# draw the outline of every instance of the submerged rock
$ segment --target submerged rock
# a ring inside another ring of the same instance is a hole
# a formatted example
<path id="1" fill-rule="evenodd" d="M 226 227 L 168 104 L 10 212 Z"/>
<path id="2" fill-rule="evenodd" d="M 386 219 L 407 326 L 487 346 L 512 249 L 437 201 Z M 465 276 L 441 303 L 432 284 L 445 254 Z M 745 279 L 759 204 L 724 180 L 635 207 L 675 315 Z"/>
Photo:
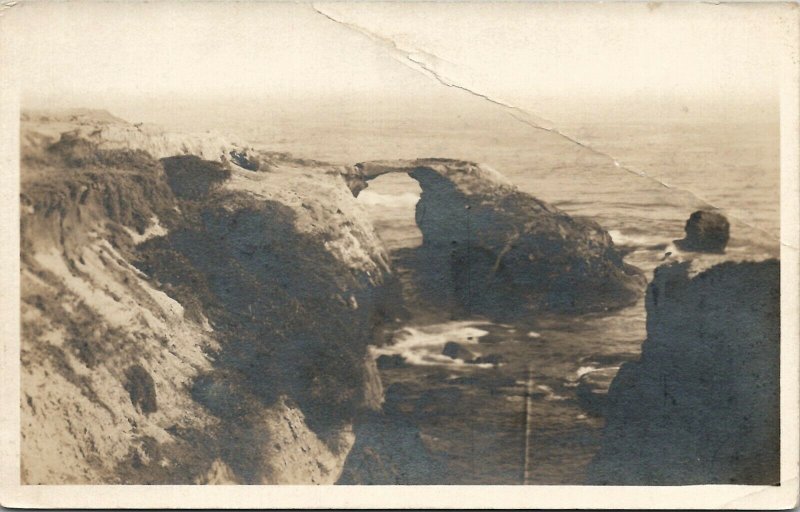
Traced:
<path id="1" fill-rule="evenodd" d="M 370 180 L 383 174 L 399 172 L 406 173 L 419 182 L 423 192 L 416 208 L 416 221 L 423 235 L 423 256 L 418 259 L 420 267 L 417 271 L 424 275 L 429 287 L 443 292 L 444 300 L 454 301 L 456 308 L 467 314 L 486 314 L 498 319 L 528 314 L 533 309 L 564 311 L 601 311 L 633 304 L 642 293 L 644 280 L 639 270 L 624 263 L 609 234 L 593 221 L 574 218 L 554 207 L 518 189 L 499 173 L 487 167 L 467 162 L 442 159 L 426 159 L 410 161 L 372 162 L 358 164 L 355 169 L 362 177 L 361 182 L 349 182 L 355 194 Z"/>
<path id="2" fill-rule="evenodd" d="M 465 348 L 457 342 L 449 341 L 443 346 L 442 354 L 453 359 L 459 359 L 466 362 L 468 361 L 472 361 L 475 356 L 472 352 Z"/>
<path id="3" fill-rule="evenodd" d="M 769 259 L 763 262 L 723 263 L 692 276 L 690 263 L 676 263 L 658 267 L 647 294 L 647 335 L 639 361 L 624 363 L 611 385 L 606 408 L 606 426 L 601 447 L 589 468 L 589 482 L 595 484 L 628 485 L 753 484 L 775 485 L 780 481 L 779 365 L 780 361 L 780 263 Z"/>
<path id="4" fill-rule="evenodd" d="M 704 210 L 693 212 L 685 226 L 685 238 L 673 241 L 680 250 L 695 252 L 724 253 L 730 234 L 730 225 L 727 219 L 720 213 Z"/>
<path id="5" fill-rule="evenodd" d="M 389 355 L 384 354 L 376 357 L 376 362 L 378 369 L 390 369 L 403 368 L 408 366 L 407 362 L 403 356 L 399 354 L 395 354 Z"/>
<path id="6" fill-rule="evenodd" d="M 505 361 L 502 355 L 496 354 L 486 354 L 488 355 L 479 356 L 468 362 L 475 364 L 491 364 L 496 366 L 499 365 Z"/>

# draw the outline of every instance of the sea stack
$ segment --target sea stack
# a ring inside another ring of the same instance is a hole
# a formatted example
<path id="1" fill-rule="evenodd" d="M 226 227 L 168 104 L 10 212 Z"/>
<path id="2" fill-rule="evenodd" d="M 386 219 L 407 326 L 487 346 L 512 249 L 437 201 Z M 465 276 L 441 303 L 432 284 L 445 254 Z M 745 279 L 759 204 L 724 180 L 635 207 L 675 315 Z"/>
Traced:
<path id="1" fill-rule="evenodd" d="M 717 253 L 724 253 L 730 234 L 730 224 L 724 215 L 713 211 L 700 210 L 694 212 L 687 221 L 685 227 L 685 238 L 673 241 L 680 250 L 694 252 Z"/>

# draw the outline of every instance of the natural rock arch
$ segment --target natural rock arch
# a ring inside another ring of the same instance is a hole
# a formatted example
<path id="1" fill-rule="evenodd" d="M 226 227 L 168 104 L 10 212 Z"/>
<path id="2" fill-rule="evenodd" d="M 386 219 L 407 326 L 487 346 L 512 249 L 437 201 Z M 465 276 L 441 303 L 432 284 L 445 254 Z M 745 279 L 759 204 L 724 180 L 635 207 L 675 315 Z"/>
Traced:
<path id="1" fill-rule="evenodd" d="M 424 267 L 420 269 L 449 290 L 455 306 L 463 313 L 507 317 L 535 310 L 574 311 L 600 311 L 631 305 L 641 296 L 645 281 L 639 270 L 624 263 L 609 234 L 593 221 L 574 218 L 547 203 L 521 191 L 498 172 L 487 166 L 464 161 L 444 159 L 409 160 L 365 162 L 355 165 L 348 181 L 354 196 L 367 187 L 369 181 L 388 173 L 405 173 L 419 182 L 422 192 L 416 207 L 416 222 L 423 235 Z"/>

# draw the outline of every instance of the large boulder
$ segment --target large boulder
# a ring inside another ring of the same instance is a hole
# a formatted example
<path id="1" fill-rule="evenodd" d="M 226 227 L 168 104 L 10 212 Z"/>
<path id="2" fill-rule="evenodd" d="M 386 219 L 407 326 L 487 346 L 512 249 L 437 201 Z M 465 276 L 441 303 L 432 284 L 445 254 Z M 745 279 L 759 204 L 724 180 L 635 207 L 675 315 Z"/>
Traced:
<path id="1" fill-rule="evenodd" d="M 778 261 L 771 260 L 763 262 L 723 263 L 692 276 L 692 263 L 674 263 L 657 268 L 647 294 L 647 339 L 644 343 L 640 360 L 623 364 L 611 386 L 605 411 L 607 423 L 601 447 L 589 469 L 589 482 L 595 484 L 628 485 L 753 484 L 773 485 L 779 483 L 780 274 Z"/>
<path id="2" fill-rule="evenodd" d="M 639 270 L 624 263 L 609 234 L 592 220 L 574 218 L 554 207 L 518 189 L 499 173 L 488 167 L 468 162 L 442 159 L 425 159 L 412 161 L 370 162 L 358 164 L 355 169 L 361 176 L 362 182 L 349 182 L 355 194 L 371 179 L 390 172 L 404 172 L 419 182 L 423 193 L 416 207 L 416 221 L 423 235 L 424 257 L 420 258 L 420 271 L 429 277 L 429 286 L 446 291 L 457 309 L 468 314 L 478 313 L 503 318 L 527 313 L 532 309 L 563 311 L 601 311 L 634 304 L 644 288 L 644 280 Z"/>
<path id="3" fill-rule="evenodd" d="M 728 242 L 730 234 L 730 224 L 723 214 L 706 210 L 700 210 L 692 213 L 685 226 L 685 238 L 674 242 L 678 248 L 685 251 L 715 253 L 723 253 Z"/>

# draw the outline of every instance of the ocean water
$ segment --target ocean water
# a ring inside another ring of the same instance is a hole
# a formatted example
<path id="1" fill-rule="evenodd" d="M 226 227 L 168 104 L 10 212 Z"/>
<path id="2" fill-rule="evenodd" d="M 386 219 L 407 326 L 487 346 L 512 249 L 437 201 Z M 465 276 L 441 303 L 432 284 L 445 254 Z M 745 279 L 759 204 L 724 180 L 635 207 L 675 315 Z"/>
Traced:
<path id="1" fill-rule="evenodd" d="M 745 116 L 648 117 L 622 120 L 591 116 L 558 124 L 559 130 L 583 142 L 580 146 L 551 131 L 537 130 L 516 121 L 504 111 L 482 105 L 468 109 L 440 111 L 433 104 L 412 113 L 323 110 L 305 116 L 273 114 L 256 123 L 227 112 L 214 128 L 235 130 L 251 141 L 302 156 L 349 164 L 374 159 L 447 157 L 484 162 L 501 172 L 524 191 L 550 202 L 572 215 L 592 217 L 611 233 L 615 243 L 631 250 L 625 259 L 649 275 L 664 259 L 664 245 L 683 236 L 684 222 L 695 209 L 719 207 L 732 223 L 727 259 L 762 259 L 779 255 L 779 135 L 777 118 L 754 122 Z M 636 358 L 646 334 L 644 303 L 611 313 L 573 316 L 540 315 L 516 325 L 497 324 L 480 317 L 455 320 L 416 301 L 415 281 L 404 264 L 404 255 L 422 242 L 413 218 L 420 190 L 416 182 L 404 175 L 383 175 L 358 196 L 391 253 L 413 316 L 394 332 L 392 344 L 373 349 L 374 356 L 400 354 L 409 366 L 381 370 L 388 399 L 419 428 L 426 447 L 446 467 L 438 483 L 479 484 L 581 484 L 587 465 L 598 448 L 604 420 L 581 409 L 574 390 L 581 375 L 602 368 L 617 368 L 625 361 Z M 500 355 L 504 363 L 475 365 L 441 355 L 446 342 L 456 341 L 476 355 Z"/>

